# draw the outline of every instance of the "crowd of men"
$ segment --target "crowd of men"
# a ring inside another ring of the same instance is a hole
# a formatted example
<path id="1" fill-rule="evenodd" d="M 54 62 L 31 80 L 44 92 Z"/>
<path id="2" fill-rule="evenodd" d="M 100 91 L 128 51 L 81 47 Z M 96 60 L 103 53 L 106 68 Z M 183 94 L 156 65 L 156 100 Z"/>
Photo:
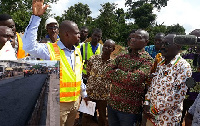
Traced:
<path id="1" fill-rule="evenodd" d="M 98 109 L 98 120 L 96 111 L 94 117 L 84 113 L 80 113 L 79 118 L 79 123 L 84 126 L 88 126 L 91 120 L 96 120 L 99 126 L 133 126 L 137 125 L 150 126 L 178 126 L 183 125 L 187 126 L 194 125 L 200 125 L 199 111 L 200 95 L 190 103 L 191 106 L 185 107 L 186 113 L 182 114 L 186 93 L 189 91 L 187 84 L 193 73 L 191 66 L 181 55 L 181 46 L 174 42 L 175 34 L 170 34 L 166 35 L 162 33 L 156 33 L 154 45 L 147 46 L 149 39 L 149 33 L 141 29 L 131 31 L 127 39 L 128 46 L 121 54 L 114 59 L 111 59 L 111 54 L 115 49 L 115 42 L 109 39 L 104 42 L 101 41 L 102 32 L 99 28 L 94 29 L 90 38 L 88 38 L 88 28 L 84 26 L 79 29 L 76 23 L 71 21 L 66 20 L 59 24 L 55 19 L 51 18 L 47 19 L 45 25 L 48 35 L 38 43 L 37 40 L 37 33 L 41 18 L 48 6 L 43 6 L 43 1 L 33 0 L 32 8 L 33 13 L 22 39 L 16 31 L 15 24 L 11 16 L 4 14 L 0 15 L 0 48 L 1 50 L 7 45 L 13 48 L 7 48 L 4 52 L 0 50 L 0 56 L 8 57 L 15 56 L 6 60 L 21 59 L 30 56 L 44 60 L 60 60 L 60 126 L 73 126 L 79 106 L 81 98 L 86 102 L 91 101 L 96 102 L 96 109 Z M 194 35 L 200 38 L 200 31 L 196 31 Z M 9 53 L 13 49 L 13 54 Z M 107 113 L 108 115 L 108 125 L 107 122 Z"/>

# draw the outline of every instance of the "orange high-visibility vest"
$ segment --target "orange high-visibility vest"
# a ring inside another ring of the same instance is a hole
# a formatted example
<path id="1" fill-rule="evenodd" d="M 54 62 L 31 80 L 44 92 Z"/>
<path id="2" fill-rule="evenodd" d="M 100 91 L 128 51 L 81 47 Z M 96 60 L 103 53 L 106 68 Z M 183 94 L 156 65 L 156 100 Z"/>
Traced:
<path id="1" fill-rule="evenodd" d="M 76 101 L 80 95 L 81 86 L 82 70 L 83 63 L 82 62 L 81 54 L 79 50 L 80 49 L 75 48 L 75 52 L 74 50 L 75 56 L 75 68 L 73 71 L 65 55 L 65 52 L 62 50 L 60 48 L 57 44 L 58 43 L 47 43 L 48 48 L 50 53 L 50 60 L 59 60 L 60 62 L 60 102 L 67 102 Z"/>
<path id="2" fill-rule="evenodd" d="M 18 44 L 18 46 L 17 59 L 20 59 L 25 57 L 25 50 L 23 50 L 23 43 L 21 38 L 19 34 L 19 33 L 16 32 L 17 36 Z"/>

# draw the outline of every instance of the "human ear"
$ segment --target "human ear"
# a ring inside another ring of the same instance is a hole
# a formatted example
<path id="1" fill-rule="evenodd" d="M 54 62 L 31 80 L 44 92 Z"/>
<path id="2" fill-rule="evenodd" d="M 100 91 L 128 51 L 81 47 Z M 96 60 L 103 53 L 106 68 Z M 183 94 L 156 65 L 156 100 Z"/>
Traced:
<path id="1" fill-rule="evenodd" d="M 67 32 L 65 32 L 65 36 L 68 37 L 69 35 L 69 33 Z"/>

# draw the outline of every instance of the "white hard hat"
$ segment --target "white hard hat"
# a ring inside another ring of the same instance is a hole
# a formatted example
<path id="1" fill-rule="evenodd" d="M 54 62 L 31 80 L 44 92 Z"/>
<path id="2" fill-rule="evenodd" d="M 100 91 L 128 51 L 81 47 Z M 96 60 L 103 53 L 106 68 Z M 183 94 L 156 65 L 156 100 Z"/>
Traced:
<path id="1" fill-rule="evenodd" d="M 46 28 L 48 24 L 53 23 L 57 23 L 57 24 L 58 26 L 58 22 L 56 20 L 56 19 L 50 17 L 50 18 L 47 19 L 45 23 L 45 28 L 48 29 Z"/>

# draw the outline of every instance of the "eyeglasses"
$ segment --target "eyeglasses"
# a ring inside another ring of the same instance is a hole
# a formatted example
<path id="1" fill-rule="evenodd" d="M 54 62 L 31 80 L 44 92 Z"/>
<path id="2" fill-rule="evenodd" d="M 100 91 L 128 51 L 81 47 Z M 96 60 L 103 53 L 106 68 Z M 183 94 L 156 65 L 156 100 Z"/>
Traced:
<path id="1" fill-rule="evenodd" d="M 47 27 L 47 29 L 51 29 L 56 30 L 59 28 L 57 26 L 53 26 L 51 27 Z"/>

